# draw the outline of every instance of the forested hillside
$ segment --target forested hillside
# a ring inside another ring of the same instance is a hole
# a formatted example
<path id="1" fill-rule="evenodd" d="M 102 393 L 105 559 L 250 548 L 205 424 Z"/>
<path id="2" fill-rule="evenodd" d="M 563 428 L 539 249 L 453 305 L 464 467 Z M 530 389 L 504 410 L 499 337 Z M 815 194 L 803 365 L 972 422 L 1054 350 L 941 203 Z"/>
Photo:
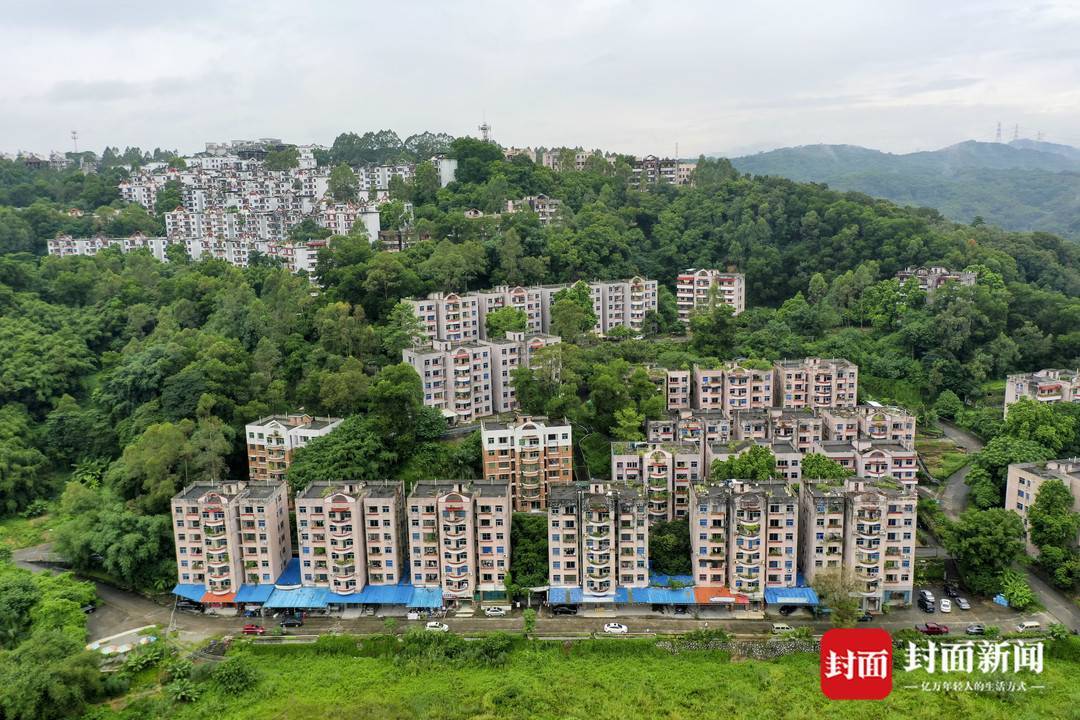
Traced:
<path id="1" fill-rule="evenodd" d="M 838 190 L 855 191 L 909 205 L 933 207 L 951 219 L 965 224 L 982 221 L 1013 230 L 1036 230 L 1057 233 L 1075 239 L 1080 237 L 1080 150 L 1068 146 L 1029 140 L 1016 140 L 1007 144 L 969 141 L 938 150 L 897 155 L 850 145 L 815 145 L 787 148 L 736 158 L 732 162 L 738 170 L 758 175 L 776 175 L 799 181 L 825 183 Z"/>

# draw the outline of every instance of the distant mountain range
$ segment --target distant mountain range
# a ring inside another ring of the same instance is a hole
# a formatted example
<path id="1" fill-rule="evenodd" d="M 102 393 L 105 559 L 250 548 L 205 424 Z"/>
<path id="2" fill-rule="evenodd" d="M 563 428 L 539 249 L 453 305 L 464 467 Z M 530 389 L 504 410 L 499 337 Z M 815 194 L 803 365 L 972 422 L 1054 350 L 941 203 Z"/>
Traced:
<path id="1" fill-rule="evenodd" d="M 800 181 L 825 183 L 836 190 L 855 191 L 905 204 L 933 207 L 954 221 L 969 223 L 978 215 L 987 222 L 1012 230 L 1041 230 L 1080 240 L 1080 149 L 1065 145 L 1018 138 L 1008 144 L 966 141 L 935 151 L 893 154 L 851 145 L 813 145 L 784 148 L 731 159 L 738 170 L 756 175 L 776 175 Z"/>

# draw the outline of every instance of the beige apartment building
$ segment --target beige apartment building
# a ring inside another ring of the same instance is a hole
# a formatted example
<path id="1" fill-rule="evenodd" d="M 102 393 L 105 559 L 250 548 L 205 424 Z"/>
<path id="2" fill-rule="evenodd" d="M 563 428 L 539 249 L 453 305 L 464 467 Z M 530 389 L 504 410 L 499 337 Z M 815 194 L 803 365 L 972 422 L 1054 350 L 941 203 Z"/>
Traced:
<path id="1" fill-rule="evenodd" d="M 810 452 L 816 443 L 823 439 L 823 420 L 811 410 L 787 410 L 773 408 L 736 411 L 732 421 L 732 437 L 737 440 L 774 441 L 787 441 L 802 453 Z"/>
<path id="2" fill-rule="evenodd" d="M 1033 373 L 1008 375 L 1005 390 L 1004 410 L 1007 415 L 1008 407 L 1022 398 L 1029 398 L 1040 403 L 1080 402 L 1080 370 L 1062 369 L 1045 369 Z"/>
<path id="3" fill-rule="evenodd" d="M 857 403 L 858 367 L 849 361 L 835 359 L 806 358 L 790 360 L 782 360 L 776 363 L 776 396 L 780 407 L 795 409 L 843 407 L 854 407 Z"/>
<path id="4" fill-rule="evenodd" d="M 671 442 L 694 443 L 700 447 L 703 443 L 727 443 L 732 437 L 731 422 L 722 410 L 704 410 L 694 411 L 686 409 L 668 413 L 667 417 L 657 420 L 647 420 L 646 425 L 648 443 L 667 443 Z"/>
<path id="5" fill-rule="evenodd" d="M 902 408 L 890 406 L 870 405 L 860 405 L 853 408 L 827 408 L 819 411 L 823 425 L 824 439 L 838 441 L 852 442 L 858 439 L 897 443 L 908 449 L 913 449 L 916 431 L 916 420 L 914 416 Z"/>
<path id="6" fill-rule="evenodd" d="M 249 471 L 249 479 L 253 481 L 279 481 L 284 479 L 295 450 L 306 446 L 310 440 L 329 434 L 342 422 L 341 418 L 326 417 L 321 418 L 301 413 L 292 413 L 285 415 L 275 415 L 267 416 L 245 426 Z"/>
<path id="7" fill-rule="evenodd" d="M 1071 458 L 1032 463 L 1011 464 L 1008 469 L 1005 502 L 1005 508 L 1016 512 L 1022 518 L 1026 532 L 1029 527 L 1029 511 L 1035 501 L 1042 486 L 1047 480 L 1060 480 L 1070 491 L 1074 499 L 1072 510 L 1080 513 L 1080 458 Z M 1029 554 L 1033 554 L 1038 550 L 1027 536 L 1027 549 Z"/>
<path id="8" fill-rule="evenodd" d="M 221 483 L 199 482 L 190 485 L 171 499 L 171 505 L 179 584 L 204 585 L 207 594 L 200 601 L 207 604 L 232 604 L 241 585 L 273 584 L 282 572 L 292 555 L 292 536 L 289 520 L 287 486 L 283 481 L 261 482 L 230 481 Z"/>
<path id="9" fill-rule="evenodd" d="M 403 360 L 415 369 L 422 380 L 425 406 L 437 408 L 454 421 L 465 423 L 498 413 L 513 411 L 517 406 L 516 394 L 513 388 L 513 369 L 532 366 L 534 354 L 541 348 L 562 342 L 558 336 L 509 332 L 504 339 L 454 343 L 434 339 L 428 346 L 407 348 L 402 351 Z"/>
<path id="10" fill-rule="evenodd" d="M 647 587 L 649 583 L 648 548 L 649 525 L 644 487 L 638 485 L 594 482 L 590 484 L 578 483 L 553 487 L 549 499 L 548 525 L 549 581 L 552 588 L 576 589 L 583 592 L 583 602 L 612 601 L 618 587 Z"/>
<path id="11" fill-rule="evenodd" d="M 732 361 L 725 364 L 723 368 L 723 407 L 730 414 L 740 410 L 772 407 L 774 403 L 773 371 L 771 365 L 767 368 L 755 361 Z"/>
<path id="12" fill-rule="evenodd" d="M 301 580 L 301 585 L 327 588 L 332 592 L 343 595 L 362 592 L 367 585 L 395 585 L 401 581 L 404 543 L 403 483 L 391 481 L 343 482 L 315 481 L 296 494 L 295 501 Z"/>
<path id="13" fill-rule="evenodd" d="M 613 442 L 611 446 L 611 478 L 616 484 L 643 485 L 646 494 L 648 519 L 650 523 L 686 517 L 688 513 L 689 487 L 702 478 L 702 449 L 694 443 L 679 443 Z"/>
<path id="14" fill-rule="evenodd" d="M 481 422 L 481 438 L 485 480 L 509 482 L 514 511 L 546 510 L 549 490 L 554 485 L 570 483 L 573 479 L 573 460 L 572 427 L 564 420 L 550 421 L 546 418 L 518 417 L 513 423 Z"/>
<path id="15" fill-rule="evenodd" d="M 519 308 L 526 313 L 529 333 L 550 333 L 551 307 L 558 292 L 571 287 L 573 283 L 525 287 L 502 286 L 468 293 L 433 293 L 424 298 L 407 300 L 420 320 L 424 336 L 430 340 L 445 340 L 457 343 L 482 340 L 487 337 L 486 317 L 489 312 L 505 307 Z M 594 331 L 603 336 L 621 325 L 640 332 L 646 312 L 658 310 L 658 282 L 638 276 L 624 280 L 587 282 L 597 320 Z"/>
<path id="16" fill-rule="evenodd" d="M 679 319 L 684 323 L 688 324 L 692 313 L 699 310 L 707 309 L 713 304 L 725 304 L 732 307 L 736 316 L 745 310 L 745 279 L 743 274 L 724 272 L 714 269 L 700 269 L 690 268 L 679 274 L 676 280 L 676 296 Z"/>
<path id="17" fill-rule="evenodd" d="M 824 440 L 815 446 L 813 452 L 819 453 L 849 469 L 857 476 L 873 480 L 883 480 L 890 479 L 913 489 L 917 483 L 917 452 L 913 449 L 894 442 L 884 442 L 865 439 L 859 439 L 854 441 L 840 441 Z"/>
<path id="18" fill-rule="evenodd" d="M 855 584 L 864 611 L 879 612 L 887 605 L 908 605 L 912 599 L 915 566 L 916 498 L 914 491 L 894 482 L 855 477 L 842 481 L 808 481 L 800 484 L 800 565 L 805 581 L 810 585 L 821 572 L 838 572 Z"/>
<path id="19" fill-rule="evenodd" d="M 724 482 L 704 481 L 691 487 L 690 528 L 694 579 L 697 585 L 723 587 L 747 596 L 753 604 L 763 602 L 766 588 L 796 587 L 799 509 L 795 491 L 784 481 L 753 482 L 729 480 Z"/>
<path id="20" fill-rule="evenodd" d="M 909 267 L 897 272 L 896 276 L 902 285 L 911 279 L 915 279 L 921 290 L 929 294 L 947 282 L 956 282 L 966 286 L 975 285 L 977 280 L 977 274 L 973 272 L 954 271 L 938 266 L 931 267 Z"/>
<path id="21" fill-rule="evenodd" d="M 505 577 L 510 561 L 511 505 L 510 482 L 484 479 L 464 481 L 419 481 L 408 497 L 408 526 L 411 581 L 415 587 L 440 587 L 445 600 L 481 599 L 505 596 Z"/>

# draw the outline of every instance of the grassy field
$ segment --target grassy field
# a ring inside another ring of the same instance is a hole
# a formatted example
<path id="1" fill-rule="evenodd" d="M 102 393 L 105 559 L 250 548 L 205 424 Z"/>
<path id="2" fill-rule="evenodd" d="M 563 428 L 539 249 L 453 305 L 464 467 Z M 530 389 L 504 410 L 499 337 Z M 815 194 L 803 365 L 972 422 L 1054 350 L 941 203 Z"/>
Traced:
<path id="1" fill-rule="evenodd" d="M 919 435 L 916 439 L 916 449 L 930 472 L 933 478 L 939 481 L 943 481 L 970 461 L 969 454 L 958 448 L 949 438 L 933 439 Z"/>
<path id="2" fill-rule="evenodd" d="M 320 718 L 329 720 L 426 718 L 447 720 L 571 718 L 610 720 L 657 718 L 685 719 L 866 718 L 1017 720 L 1073 717 L 1080 704 L 1080 664 L 1047 658 L 1044 674 L 1006 677 L 1047 687 L 1023 693 L 924 692 L 899 686 L 944 678 L 896 670 L 893 694 L 881 702 L 830 702 L 820 693 L 817 655 L 794 655 L 773 661 L 732 661 L 723 653 L 702 651 L 672 655 L 654 647 L 650 641 L 593 641 L 565 647 L 557 643 L 535 643 L 514 649 L 503 667 L 406 663 L 384 658 L 319 655 L 313 648 L 291 648 L 288 655 L 245 653 L 260 675 L 258 686 L 239 697 L 223 697 L 210 683 L 198 701 L 186 706 L 147 696 L 117 713 L 97 709 L 93 717 L 147 718 L 151 717 L 274 720 Z"/>
<path id="3" fill-rule="evenodd" d="M 0 546 L 11 550 L 15 550 L 48 542 L 51 538 L 51 529 L 56 519 L 48 513 L 38 517 L 27 519 L 19 517 L 10 517 L 0 520 Z"/>

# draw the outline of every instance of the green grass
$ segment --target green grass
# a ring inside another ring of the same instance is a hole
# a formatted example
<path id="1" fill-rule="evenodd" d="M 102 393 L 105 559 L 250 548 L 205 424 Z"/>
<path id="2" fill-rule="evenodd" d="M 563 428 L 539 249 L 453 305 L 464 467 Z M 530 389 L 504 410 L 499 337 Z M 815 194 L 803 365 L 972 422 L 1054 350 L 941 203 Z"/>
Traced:
<path id="1" fill-rule="evenodd" d="M 896 669 L 893 694 L 881 702 L 832 702 L 820 694 L 818 656 L 809 654 L 793 655 L 774 661 L 732 661 L 718 652 L 691 652 L 673 656 L 644 641 L 607 641 L 562 646 L 558 643 L 539 643 L 512 651 L 507 665 L 496 667 L 397 664 L 392 659 L 318 654 L 308 646 L 273 655 L 243 651 L 262 678 L 256 688 L 239 697 L 225 697 L 207 683 L 202 697 L 192 705 L 140 702 L 130 705 L 120 717 L 234 720 L 324 718 L 329 720 L 429 718 L 449 720 L 575 718 L 601 720 L 635 718 L 710 719 L 823 718 L 933 720 L 974 717 L 983 720 L 1023 720 L 1067 716 L 1080 702 L 1080 663 L 1047 657 L 1043 674 L 1014 676 L 1047 689 L 1018 693 L 925 692 L 900 686 L 944 678 Z"/>
<path id="2" fill-rule="evenodd" d="M 859 379 L 861 402 L 865 402 L 869 398 L 887 405 L 898 405 L 913 410 L 925 403 L 917 384 L 905 380 L 881 378 L 860 372 Z"/>
<path id="3" fill-rule="evenodd" d="M 958 448 L 953 441 L 946 438 L 936 439 L 930 439 L 920 435 L 916 439 L 916 449 L 934 479 L 943 481 L 970 461 L 970 455 Z"/>
<path id="4" fill-rule="evenodd" d="M 15 516 L 0 520 L 0 546 L 12 551 L 45 543 L 51 541 L 51 530 L 58 520 L 50 513 L 41 516 L 28 519 Z"/>

